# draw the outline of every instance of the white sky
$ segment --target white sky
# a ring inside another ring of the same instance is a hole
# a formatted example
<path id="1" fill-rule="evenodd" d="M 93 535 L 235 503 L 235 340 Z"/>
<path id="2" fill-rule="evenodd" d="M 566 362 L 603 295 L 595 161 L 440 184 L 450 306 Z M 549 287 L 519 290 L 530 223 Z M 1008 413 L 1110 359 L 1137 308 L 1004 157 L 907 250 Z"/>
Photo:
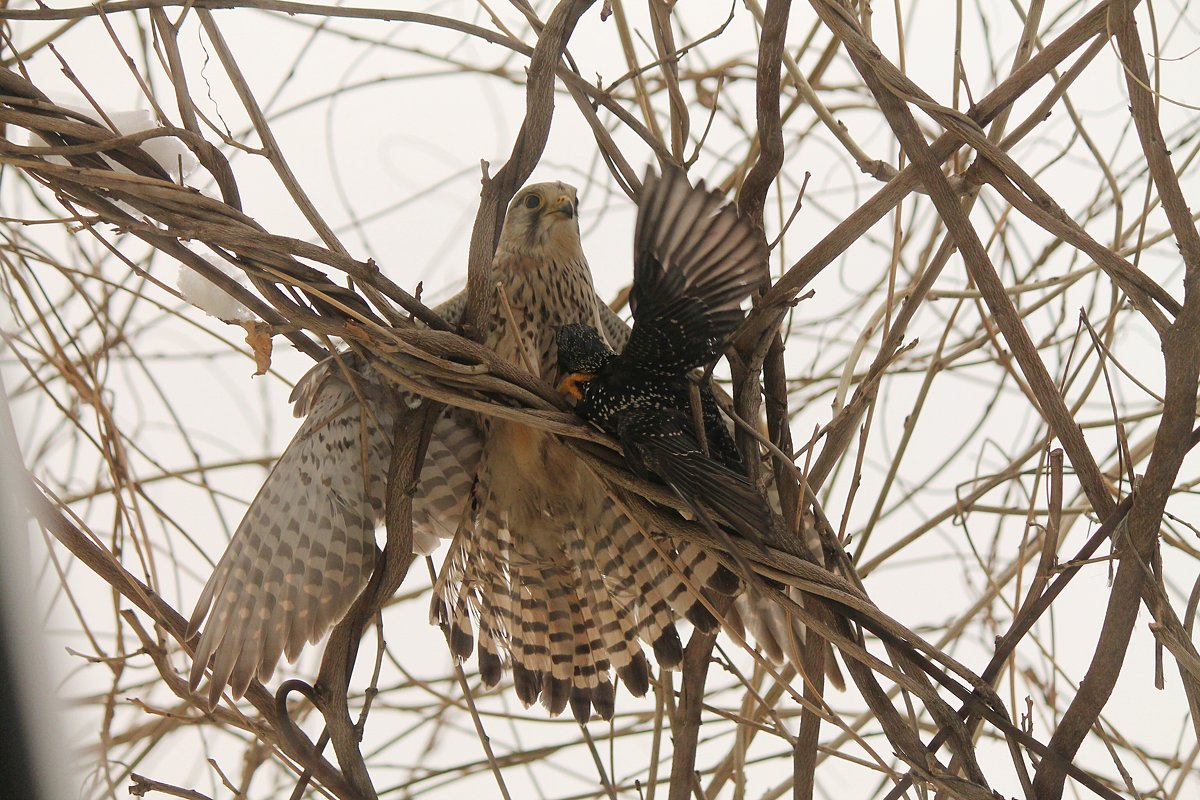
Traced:
<path id="1" fill-rule="evenodd" d="M 525 61 L 499 48 L 419 26 L 335 19 L 314 38 L 315 19 L 241 10 L 215 15 L 300 182 L 356 258 L 374 258 L 392 279 L 410 289 L 423 281 L 428 299 L 445 297 L 462 283 L 482 158 L 498 168 L 508 153 L 523 110 L 523 86 L 499 77 L 460 73 L 440 56 L 521 71 Z M 308 364 L 278 338 L 273 375 L 252 380 L 253 363 L 212 339 L 212 333 L 239 343 L 242 333 L 194 310 L 182 311 L 195 325 L 139 308 L 139 344 L 152 372 L 114 360 L 107 382 L 112 409 L 138 448 L 134 467 L 145 476 L 195 463 L 166 408 L 174 409 L 208 461 L 274 455 L 297 427 L 286 410 L 286 393 Z M 972 448 L 956 452 L 946 444 L 966 438 L 992 394 L 987 366 L 947 378 L 926 409 L 899 480 L 916 487 L 947 457 L 963 467 L 940 475 L 916 503 L 875 531 L 868 558 L 953 499 L 954 481 L 1000 467 L 1030 437 L 1035 422 L 1009 384 L 1000 400 L 1012 408 L 1008 428 L 972 437 Z M 947 523 L 869 578 L 866 586 L 881 609 L 932 640 L 984 590 L 984 576 L 962 541 L 966 533 L 988 543 L 1001 524 L 999 563 L 1007 563 L 1021 541 L 1023 518 L 980 517 L 977 530 Z M 611 296 L 629 280 L 633 207 L 608 176 L 586 126 L 567 95 L 560 95 L 550 143 L 533 180 L 563 179 L 581 188 L 583 239 L 601 296 Z M 214 561 L 265 473 L 257 466 L 211 474 L 211 483 L 227 496 L 215 507 L 204 491 L 177 480 L 146 487 L 159 510 L 144 506 L 146 535 L 185 566 L 159 575 L 166 598 L 188 614 L 209 568 L 166 518 L 182 524 Z M 889 216 L 814 283 L 816 298 L 799 305 L 789 362 L 798 374 L 821 374 L 844 355 L 873 308 L 858 308 L 858 300 L 885 272 L 894 219 Z M 814 122 L 807 108 L 789 122 L 786 174 L 793 182 L 813 173 L 803 209 L 773 265 L 789 265 L 880 185 L 855 171 L 827 134 L 796 138 Z M 1166 692 L 1152 689 L 1154 648 L 1142 614 L 1107 719 L 1156 754 L 1172 753 L 1191 736 L 1177 674 L 1168 666 Z M 1023 165 L 1079 220 L 1101 186 L 1098 170 L 1080 141 L 1057 159 L 1072 130 L 1062 107 L 1018 153 Z M 1086 568 L 1039 630 L 1068 678 L 1078 682 L 1092 653 L 1108 589 L 1105 565 Z M 1122 171 L 1137 163 L 1133 132 L 1124 126 L 1124 79 L 1111 52 L 1104 52 L 1070 94 L 1102 152 Z M 99 20 L 91 17 L 62 37 L 57 50 L 103 106 L 114 110 L 146 106 Z M 32 392 L 13 398 L 27 461 L 37 452 L 39 476 L 69 491 L 84 491 L 97 480 L 96 454 L 67 449 L 53 432 L 60 419 Z M 954 55 L 951 3 L 904 2 L 907 73 L 942 103 L 952 104 L 949 68 Z M 87 646 L 51 572 L 39 572 L 46 590 L 47 669 L 61 676 L 60 695 L 72 700 L 106 689 L 109 673 L 63 651 Z M 993 64 L 1007 65 L 1020 23 L 1009 3 L 996 0 L 969 8 L 961 57 L 975 98 L 992 88 Z M 850 530 L 866 522 L 922 375 L 891 378 L 883 391 Z M 193 95 L 203 113 L 252 146 L 258 144 L 211 48 L 202 47 L 193 16 L 180 39 Z M 274 233 L 314 239 L 265 159 L 227 149 L 247 213 Z M 1200 101 L 1194 82 L 1198 21 L 1170 5 L 1156 8 L 1163 42 L 1162 93 L 1188 103 Z M 387 634 L 415 675 L 431 677 L 446 673 L 448 656 L 420 598 L 388 611 Z M 614 24 L 600 22 L 597 6 L 581 22 L 570 49 L 585 77 L 611 79 L 624 71 Z M 823 96 L 868 154 L 895 163 L 894 143 L 875 112 L 859 107 L 857 94 L 832 91 Z M 739 73 L 753 73 L 754 28 L 745 7 L 735 3 L 733 21 L 719 39 L 694 50 L 685 63 L 692 69 L 750 57 Z M 587 752 L 576 747 L 562 774 L 506 771 L 513 792 L 532 791 L 533 782 L 554 797 L 595 785 Z M 137 771 L 224 797 L 195 750 L 153 757 Z M 692 176 L 722 180 L 745 137 L 721 118 Z M 577 736 L 573 723 L 545 721 L 536 707 L 518 733 L 499 724 L 489 731 L 498 747 Z M 102 586 L 76 563 L 67 579 L 97 630 L 112 633 L 111 602 Z M 1161 383 L 1157 345 L 1132 325 L 1118 344 L 1125 363 L 1156 390 Z M 832 762 L 820 772 L 824 797 L 871 797 L 877 783 L 866 771 Z M 57 99 L 85 104 L 48 51 L 26 63 L 34 82 Z M 456 764 L 481 757 L 467 716 L 452 720 L 437 758 Z M 1177 256 L 1169 241 L 1144 256 L 1141 267 L 1178 295 Z M 720 24 L 730 9 L 721 3 L 679 4 L 693 38 Z M 81 747 L 93 744 L 98 709 L 77 705 L 67 714 L 67 738 Z M 904 252 L 908 270 L 931 226 L 928 203 L 905 203 L 904 223 L 919 241 Z M 897 58 L 892 4 L 875 3 L 874 35 L 890 58 Z M 10 178 L 0 190 L 6 216 L 45 217 Z M 913 326 L 924 347 L 937 340 L 949 301 L 937 301 Z M 1186 596 L 1195 574 L 1194 562 L 1167 550 L 1168 580 Z M 112 534 L 112 503 L 103 499 L 78 509 L 103 539 Z M 797 440 L 830 418 L 828 394 L 796 416 Z M 481 5 L 444 1 L 421 9 L 489 25 Z M 983 635 L 952 654 L 980 671 L 993 644 Z M 1167 135 L 1194 124 L 1195 111 L 1167 104 L 1162 111 Z M 495 785 L 486 773 L 429 796 L 460 797 L 467 787 L 492 797 Z M 642 737 L 618 745 L 630 773 L 643 769 L 647 743 Z M 795 4 L 789 42 L 801 42 L 815 19 L 807 4 Z M 724 97 L 752 125 L 753 97 L 744 81 Z M 1030 228 L 1025 252 L 1011 255 L 1022 269 L 1039 256 L 1048 238 Z M 18 23 L 13 38 L 23 47 L 51 32 L 51 24 Z M 624 154 L 640 170 L 652 153 L 618 129 Z M 955 257 L 937 285 L 945 291 L 966 286 L 962 263 Z M 109 17 L 124 46 L 137 53 L 139 41 L 124 14 Z M 1060 303 L 1067 332 L 1088 293 L 1082 289 Z M 1048 274 L 1063 274 L 1088 262 L 1057 252 Z M 1020 792 L 1010 769 L 996 768 L 996 788 L 1007 796 Z M 159 256 L 149 264 L 153 275 L 174 286 L 174 265 Z M 849 485 L 843 474 L 827 504 L 837 521 Z M 1102 387 L 1080 416 L 1103 420 L 1107 410 Z M 1091 529 L 1083 522 L 1071 530 L 1061 555 L 1073 553 Z M 756 772 L 750 796 L 758 796 L 785 774 Z M 1046 739 L 1051 719 L 1037 697 L 1034 734 Z M 1116 223 L 1110 212 L 1088 230 L 1108 242 Z M 1083 761 L 1113 772 L 1097 744 L 1090 742 Z M 405 773 L 402 764 L 380 764 L 378 787 Z M 26 382 L 24 370 L 5 359 L 8 390 Z M 61 230 L 26 231 L 61 252 Z M 1031 319 L 1034 337 L 1052 330 L 1054 313 Z M 295 674 L 312 677 L 319 652 L 302 657 Z M 1194 501 L 1181 496 L 1171 511 L 1194 520 Z M 398 732 L 368 727 L 369 743 L 382 745 Z M 1000 693 L 1015 709 L 1024 709 L 1025 688 Z M 981 206 L 974 216 L 985 239 L 994 221 Z M 1003 764 L 1008 755 L 984 744 L 985 764 Z M 1099 432 L 1092 439 L 1096 454 L 1107 454 L 1112 444 Z M 419 754 L 414 743 L 387 751 L 388 758 Z M 146 293 L 175 309 L 179 301 L 151 287 Z M 1126 382 L 1129 408 L 1149 406 Z M 404 589 L 428 582 L 419 563 Z M 858 708 L 856 697 L 833 698 L 838 709 Z M 851 80 L 840 65 L 826 79 L 831 83 Z M 79 236 L 72 245 L 93 253 L 98 244 Z M 640 30 L 647 31 L 641 7 L 629 10 Z M 874 354 L 876 335 L 857 365 L 863 369 Z M 796 196 L 792 183 L 784 190 L 784 215 Z M 142 258 L 141 246 L 126 241 L 126 256 Z M 1046 664 L 1029 647 L 1021 663 Z M 1140 785 L 1151 786 L 1141 765 L 1132 765 Z M 1150 234 L 1164 227 L 1158 212 L 1149 219 Z M 983 16 L 996 50 L 983 46 Z M 129 663 L 149 680 L 147 659 Z M 177 123 L 168 91 L 159 100 Z M 521 23 L 506 7 L 501 16 L 515 27 Z M 886 758 L 891 748 L 877 738 L 872 743 Z M 86 774 L 84 795 L 99 791 Z M 1141 203 L 1140 183 L 1126 196 Z M 1023 100 L 1013 119 L 1033 108 Z M 338 32 L 370 37 L 374 46 Z M 1189 150 L 1175 153 L 1177 169 Z"/>

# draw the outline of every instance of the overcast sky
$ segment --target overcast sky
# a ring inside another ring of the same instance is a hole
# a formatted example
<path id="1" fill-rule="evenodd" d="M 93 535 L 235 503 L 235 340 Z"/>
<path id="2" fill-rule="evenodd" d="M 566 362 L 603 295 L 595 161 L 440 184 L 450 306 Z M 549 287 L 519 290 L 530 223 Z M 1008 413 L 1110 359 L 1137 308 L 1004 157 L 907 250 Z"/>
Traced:
<path id="1" fill-rule="evenodd" d="M 215 17 L 271 126 L 292 171 L 355 258 L 373 258 L 396 282 L 437 302 L 462 285 L 483 159 L 497 169 L 508 155 L 524 108 L 523 57 L 459 34 L 411 24 L 220 11 Z M 128 281 L 127 267 L 105 259 L 105 278 L 123 283 L 112 302 L 132 309 L 131 338 L 143 362 L 119 351 L 104 365 L 106 397 L 121 428 L 131 437 L 132 468 L 144 479 L 197 463 L 274 457 L 298 423 L 287 412 L 289 387 L 311 363 L 277 339 L 272 375 L 255 379 L 240 331 L 187 306 L 164 290 Z M 863 558 L 876 554 L 952 501 L 972 478 L 1005 465 L 1041 425 L 1013 385 L 996 394 L 995 372 L 963 370 L 932 394 L 898 481 L 917 497 L 881 525 Z M 1025 518 L 998 514 L 944 524 L 871 576 L 870 595 L 890 615 L 934 641 L 987 590 L 987 577 L 971 549 L 976 538 L 999 549 L 977 559 L 1004 565 L 1017 553 Z M 1103 51 L 1072 91 L 1073 111 L 1086 120 L 1091 142 L 1074 136 L 1069 114 L 1060 105 L 1038 135 L 1023 143 L 1017 157 L 1070 214 L 1081 220 L 1104 193 L 1105 178 L 1091 153 L 1103 153 L 1121 180 L 1140 166 L 1119 63 Z M 261 464 L 218 470 L 206 475 L 211 492 L 191 479 L 147 483 L 139 535 L 154 543 L 161 593 L 185 615 L 265 473 Z M 879 305 L 864 299 L 879 285 L 893 250 L 895 218 L 889 215 L 814 282 L 815 297 L 799 305 L 788 350 L 792 377 L 836 375 Z M 569 97 L 560 93 L 552 135 L 533 180 L 562 179 L 580 188 L 583 239 L 599 293 L 609 298 L 628 282 L 634 209 L 597 156 L 593 136 Z M 806 172 L 811 172 L 805 205 L 773 257 L 773 269 L 786 268 L 881 185 L 858 170 L 807 109 L 788 121 L 785 177 L 768 211 L 768 238 L 775 238 Z M 1106 720 L 1156 756 L 1193 750 L 1178 675 L 1168 666 L 1166 691 L 1152 689 L 1155 652 L 1143 613 Z M 72 443 L 61 416 L 17 361 L 4 358 L 25 461 L 63 495 L 104 483 L 104 463 L 94 449 Z M 1091 656 L 1107 593 L 1107 567 L 1087 567 L 1038 631 L 1064 674 L 1048 675 L 1045 658 L 1031 645 L 1020 665 L 1041 665 L 1033 680 L 1079 681 Z M 36 572 L 45 602 L 46 670 L 60 677 L 59 695 L 72 701 L 111 688 L 111 673 L 64 651 L 92 652 L 35 536 Z M 96 101 L 109 111 L 145 108 L 147 103 L 103 25 L 94 17 L 60 35 L 55 48 Z M 941 104 L 955 103 L 953 3 L 903 3 L 906 72 Z M 977 100 L 1005 73 L 1021 24 L 1009 2 L 980 2 L 966 12 L 961 57 L 971 95 Z M 866 523 L 920 385 L 921 370 L 888 380 L 882 393 L 848 530 Z M 252 148 L 260 144 L 211 48 L 191 18 L 180 37 L 190 88 L 199 109 L 215 125 Z M 247 212 L 271 232 L 317 241 L 265 158 L 226 146 Z M 723 182 L 754 127 L 753 85 L 745 79 L 723 89 L 722 106 L 690 175 Z M 421 597 L 388 610 L 388 642 L 403 656 L 402 668 L 421 679 L 448 673 L 449 658 Z M 1196 20 L 1172 6 L 1159 9 L 1163 95 L 1195 105 Z M 584 78 L 605 83 L 626 70 L 614 24 L 589 11 L 569 48 Z M 731 22 L 717 38 L 696 47 L 683 62 L 695 72 L 739 58 L 742 78 L 753 74 L 755 27 L 747 8 L 735 3 Z M 236 744 L 182 738 L 137 769 L 227 797 L 198 755 Z M 896 144 L 861 94 L 831 88 L 823 98 L 871 157 L 897 163 Z M 78 613 L 116 650 L 111 596 L 79 564 L 65 567 Z M 569 778 L 554 797 L 596 786 L 588 751 L 574 747 L 558 764 L 559 772 L 510 771 L 514 793 Z M 1131 373 L 1151 389 L 1161 390 L 1159 353 L 1148 326 L 1129 323 L 1117 344 Z M 533 722 L 489 731 L 499 747 L 561 741 L 578 733 L 572 723 L 545 723 L 536 707 L 526 714 Z M 54 55 L 43 49 L 25 64 L 34 83 L 56 100 L 86 107 Z M 904 204 L 902 287 L 933 229 L 924 197 Z M 1090 287 L 1057 299 L 1045 315 L 1030 318 L 1034 334 L 1074 334 L 1078 307 L 1096 302 Z M 1043 254 L 1051 239 L 1016 217 L 1001 247 L 1019 275 Z M 451 720 L 432 759 L 450 765 L 483 757 L 465 714 Z M 382 751 L 380 775 L 403 780 L 422 739 L 387 748 L 400 731 L 368 727 L 368 742 Z M 845 763 L 821 773 L 826 797 L 871 797 L 879 778 Z M 63 233 L 61 226 L 22 229 L 22 235 L 67 258 L 102 251 L 88 236 Z M 1139 212 L 1144 184 L 1124 183 L 1131 208 L 1102 210 L 1088 229 L 1104 243 Z M 718 3 L 680 3 L 688 36 L 696 39 L 723 23 L 731 7 Z M 1139 266 L 1179 295 L 1177 252 L 1169 241 L 1144 254 Z M 1172 599 L 1181 610 L 1195 575 L 1194 561 L 1168 549 L 1164 554 Z M 80 703 L 68 711 L 66 730 L 72 745 L 92 746 L 101 708 Z M 0 187 L 0 203 L 9 217 L 48 217 L 10 175 Z M 112 539 L 114 505 L 109 497 L 77 502 L 77 510 L 103 541 Z M 945 327 L 952 298 L 921 314 L 910 333 L 927 352 Z M 980 671 L 992 649 L 988 626 L 980 624 L 951 654 Z M 122 252 L 174 287 L 178 265 L 116 236 Z M 830 420 L 832 388 L 797 413 L 796 440 Z M 888 57 L 899 60 L 891 3 L 875 3 L 874 35 Z M 430 3 L 425 10 L 492 26 L 482 3 Z M 47 278 L 69 327 L 88 312 L 61 279 Z M 1171 136 L 1194 127 L 1195 110 L 1165 102 L 1162 128 Z M 1064 275 L 1089 263 L 1064 247 L 1050 255 L 1040 275 Z M 144 68 L 139 35 L 124 14 L 108 16 L 118 38 Z M 639 172 L 653 157 L 646 145 L 614 125 L 622 151 Z M 788 43 L 798 48 L 815 22 L 811 8 L 796 3 Z M 1121 376 L 1116 391 L 1126 411 L 1150 407 L 1149 396 Z M 17 49 L 45 38 L 60 23 L 14 25 Z M 635 774 L 645 766 L 644 736 L 617 742 Z M 146 70 L 165 110 L 177 124 L 178 115 L 158 64 Z M 492 797 L 488 773 L 429 796 L 460 797 L 468 786 Z M 826 502 L 840 521 L 850 476 L 839 474 Z M 1081 420 L 1105 419 L 1107 397 L 1102 386 L 1083 406 Z M 937 284 L 946 292 L 968 287 L 956 257 Z M 787 765 L 755 774 L 754 797 L 788 774 Z M 1072 554 L 1092 528 L 1085 520 L 1071 529 L 1061 556 Z M 1052 717 L 1039 696 L 1033 734 L 1045 740 Z M 139 678 L 122 682 L 133 690 L 154 675 L 147 659 L 129 662 Z M 1022 682 L 1001 690 L 1015 714 L 1029 692 Z M 973 217 L 988 239 L 996 223 L 993 202 Z M 827 74 L 828 85 L 854 82 L 842 58 Z M 320 652 L 309 650 L 292 673 L 311 678 Z M 1085 760 L 1113 774 L 1097 743 L 1085 745 Z M 852 694 L 831 701 L 851 720 L 860 703 Z M 1191 496 L 1180 496 L 1170 510 L 1194 521 Z M 1165 770 L 1128 763 L 1141 787 L 1153 787 L 1146 773 Z M 414 591 L 429 583 L 422 563 L 404 585 Z M 1009 770 L 995 787 L 1007 796 L 1020 790 Z M 1089 434 L 1099 456 L 1111 451 L 1111 436 Z M 867 338 L 858 369 L 871 362 L 879 337 Z M 89 768 L 82 780 L 85 796 L 104 784 Z M 1019 104 L 1013 119 L 1022 121 L 1045 92 Z M 496 9 L 509 26 L 531 38 L 510 9 Z M 1002 764 L 1009 756 L 989 743 L 980 750 Z M 416 725 L 418 711 L 396 713 L 399 726 Z M 1147 237 L 1163 229 L 1161 214 L 1149 216 Z M 206 193 L 215 192 L 201 172 L 188 179 Z M 653 60 L 644 40 L 633 43 L 643 64 Z M 809 48 L 800 62 L 811 70 L 821 48 Z M 648 39 L 642 7 L 628 11 Z M 395 695 L 420 706 L 423 689 Z M 1184 168 L 1192 151 L 1180 146 L 1174 166 Z M 982 408 L 1000 408 L 975 432 Z M 467 62 L 505 75 L 460 70 Z M 1188 170 L 1183 187 L 1194 197 L 1197 186 Z M 93 412 L 82 407 L 85 428 L 97 425 Z M 887 758 L 891 748 L 881 738 L 871 742 Z M 95 298 L 100 279 L 80 283 Z M 652 708 L 620 697 L 620 708 Z M 958 465 L 924 483 L 945 462 Z"/>

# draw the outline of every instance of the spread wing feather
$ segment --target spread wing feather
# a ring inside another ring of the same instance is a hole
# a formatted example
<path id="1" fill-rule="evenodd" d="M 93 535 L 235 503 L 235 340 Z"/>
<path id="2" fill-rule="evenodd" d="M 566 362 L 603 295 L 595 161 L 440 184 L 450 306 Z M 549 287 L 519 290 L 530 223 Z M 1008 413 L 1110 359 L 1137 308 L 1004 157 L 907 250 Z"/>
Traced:
<path id="1" fill-rule="evenodd" d="M 764 274 L 767 250 L 758 231 L 744 220 L 715 192 L 705 191 L 702 181 L 694 189 L 680 170 L 670 169 L 661 177 L 647 173 L 635 231 L 634 285 L 629 296 L 634 318 L 633 331 L 622 355 L 646 370 L 679 374 L 712 361 L 744 316 L 740 305 Z"/>
<path id="2" fill-rule="evenodd" d="M 293 658 L 305 641 L 315 642 L 341 617 L 368 580 L 375 561 L 375 522 L 383 512 L 391 420 L 386 416 L 387 402 L 372 403 L 377 413 L 365 414 L 359 396 L 338 370 L 322 364 L 297 385 L 299 404 L 307 418 L 268 476 L 198 600 L 189 623 L 189 635 L 197 631 L 206 615 L 210 617 L 198 644 L 189 679 L 193 689 L 200 683 L 206 666 L 215 655 L 207 699 L 214 706 L 227 682 L 238 697 L 256 675 L 270 674 L 282 651 Z M 374 391 L 365 381 L 358 390 Z"/>
<path id="3" fill-rule="evenodd" d="M 372 376 L 360 358 L 345 352 L 317 364 L 298 381 L 291 398 L 295 415 L 306 419 L 268 475 L 198 599 L 189 622 L 189 638 L 203 627 L 189 677 L 190 686 L 198 687 L 211 663 L 207 701 L 214 706 L 227 684 L 236 698 L 243 694 L 253 678 L 268 679 L 282 655 L 293 662 L 306 643 L 315 643 L 340 619 L 368 581 L 376 559 L 375 529 L 383 516 L 390 448 L 392 389 Z M 480 452 L 480 435 L 473 415 L 449 408 L 435 425 L 413 508 L 418 548 L 428 550 L 453 533 L 463 513 Z M 463 303 L 458 296 L 439 308 L 445 317 L 459 317 Z"/>

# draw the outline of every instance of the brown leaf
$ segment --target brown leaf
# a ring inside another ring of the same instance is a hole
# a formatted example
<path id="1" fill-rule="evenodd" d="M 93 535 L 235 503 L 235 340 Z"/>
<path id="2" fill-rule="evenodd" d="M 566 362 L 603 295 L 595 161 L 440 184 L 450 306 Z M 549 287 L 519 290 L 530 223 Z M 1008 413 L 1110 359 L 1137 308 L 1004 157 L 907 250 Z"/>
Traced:
<path id="1" fill-rule="evenodd" d="M 244 321 L 239 323 L 247 332 L 245 339 L 246 343 L 252 348 L 256 365 L 255 376 L 264 375 L 270 369 L 273 344 L 270 326 L 266 323 L 258 321 Z"/>

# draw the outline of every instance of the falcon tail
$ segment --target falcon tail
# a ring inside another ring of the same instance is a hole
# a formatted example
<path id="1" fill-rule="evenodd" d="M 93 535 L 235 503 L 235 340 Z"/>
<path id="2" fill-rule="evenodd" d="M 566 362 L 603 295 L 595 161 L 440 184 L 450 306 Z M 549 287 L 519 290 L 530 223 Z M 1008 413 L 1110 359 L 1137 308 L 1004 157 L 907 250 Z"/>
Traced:
<path id="1" fill-rule="evenodd" d="M 481 681 L 488 687 L 498 684 L 505 669 L 511 670 L 516 695 L 527 707 L 538 701 L 554 716 L 570 708 L 573 717 L 585 724 L 593 713 L 610 720 L 615 710 L 614 671 L 631 695 L 642 696 L 649 690 L 651 667 L 640 643 L 650 643 L 660 668 L 678 668 L 684 649 L 674 621 L 685 617 L 702 630 L 714 631 L 718 623 L 696 592 L 732 595 L 739 588 L 736 579 L 710 554 L 688 542 L 653 542 L 608 499 L 603 502 L 598 517 L 586 526 L 570 525 L 562 531 L 562 552 L 567 561 L 549 567 L 517 532 L 509 529 L 505 513 L 484 502 L 470 535 L 456 535 L 434 588 L 430 617 L 446 632 L 455 659 L 465 661 L 476 648 Z"/>

